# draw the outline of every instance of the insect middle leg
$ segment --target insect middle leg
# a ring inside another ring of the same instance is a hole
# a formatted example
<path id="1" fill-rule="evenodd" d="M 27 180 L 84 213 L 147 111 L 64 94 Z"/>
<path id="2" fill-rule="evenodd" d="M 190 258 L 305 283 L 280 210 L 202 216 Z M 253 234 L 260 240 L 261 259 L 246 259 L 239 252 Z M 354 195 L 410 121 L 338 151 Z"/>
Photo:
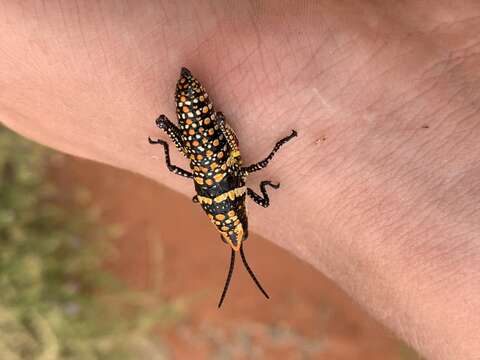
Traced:
<path id="1" fill-rule="evenodd" d="M 273 184 L 272 182 L 268 181 L 262 181 L 260 184 L 260 189 L 263 196 L 263 197 L 254 192 L 251 188 L 247 188 L 247 195 L 251 197 L 254 202 L 261 206 L 265 208 L 269 206 L 269 197 L 266 190 L 266 186 L 269 186 L 277 190 L 280 186 L 280 184 Z"/>
<path id="2" fill-rule="evenodd" d="M 148 140 L 150 144 L 159 144 L 163 145 L 164 148 L 166 164 L 169 171 L 181 176 L 193 179 L 193 174 L 190 172 L 172 164 L 171 164 L 169 152 L 169 147 L 166 141 L 160 139 L 154 140 L 152 140 L 149 136 Z"/>
<path id="3" fill-rule="evenodd" d="M 262 169 L 266 167 L 275 154 L 280 148 L 282 146 L 293 138 L 297 136 L 297 132 L 294 130 L 292 130 L 292 133 L 288 136 L 278 141 L 275 145 L 273 149 L 267 157 L 263 160 L 257 163 L 242 168 L 242 170 L 247 171 L 247 173 L 251 173 Z"/>
<path id="4" fill-rule="evenodd" d="M 185 155 L 186 153 L 184 149 L 180 135 L 180 130 L 170 121 L 162 114 L 156 121 L 157 126 L 166 132 L 172 140 L 177 148 Z M 170 160 L 169 147 L 167 142 L 161 139 L 153 140 L 149 137 L 148 140 L 150 144 L 159 144 L 163 145 L 165 154 L 165 159 L 167 167 L 170 171 L 178 175 L 189 178 L 193 178 L 193 174 L 190 172 L 172 164 Z"/>

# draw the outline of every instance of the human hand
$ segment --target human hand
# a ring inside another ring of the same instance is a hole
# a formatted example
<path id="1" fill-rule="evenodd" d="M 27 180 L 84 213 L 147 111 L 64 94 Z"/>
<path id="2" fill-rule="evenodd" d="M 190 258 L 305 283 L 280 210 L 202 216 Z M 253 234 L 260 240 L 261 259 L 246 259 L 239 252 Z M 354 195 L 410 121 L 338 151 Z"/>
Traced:
<path id="1" fill-rule="evenodd" d="M 3 2 L 1 10 L 0 109 L 3 123 L 31 138 L 70 153 L 141 173 L 191 196 L 191 185 L 165 171 L 162 152 L 146 143 L 147 136 L 163 136 L 153 123 L 160 112 L 174 118 L 173 90 L 180 66 L 188 66 L 207 88 L 217 107 L 236 131 L 247 163 L 258 161 L 278 138 L 287 135 L 293 127 L 301 135 L 277 156 L 265 173 L 248 178 L 253 183 L 264 179 L 281 180 L 282 188 L 272 196 L 272 207 L 266 211 L 250 206 L 251 229 L 290 250 L 329 276 L 372 313 L 431 359 L 475 359 L 480 352 L 478 324 L 480 320 L 480 218 L 478 97 L 480 4 L 472 0 L 453 5 L 446 1 L 371 1 L 353 2 L 323 1 L 246 3 L 242 2 L 94 2 L 82 0 L 62 2 Z M 173 156 L 174 163 L 185 164 L 180 156 Z"/>

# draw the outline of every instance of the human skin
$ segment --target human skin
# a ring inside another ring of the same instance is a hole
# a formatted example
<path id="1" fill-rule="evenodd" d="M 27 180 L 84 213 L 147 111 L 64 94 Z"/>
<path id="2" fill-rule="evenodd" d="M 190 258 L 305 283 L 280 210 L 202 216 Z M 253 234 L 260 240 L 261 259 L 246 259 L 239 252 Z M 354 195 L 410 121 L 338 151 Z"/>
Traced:
<path id="1" fill-rule="evenodd" d="M 476 1 L 319 1 L 263 2 L 191 1 L 63 1 L 2 1 L 0 9 L 0 121 L 23 135 L 63 151 L 140 173 L 190 197 L 193 193 L 192 183 L 167 171 L 161 147 L 148 145 L 147 136 L 167 138 L 153 123 L 160 112 L 175 120 L 173 90 L 181 66 L 187 66 L 203 84 L 238 135 L 245 164 L 262 160 L 277 140 L 296 129 L 300 135 L 282 148 L 268 168 L 250 176 L 246 183 L 255 190 L 262 179 L 282 182 L 279 190 L 270 189 L 271 205 L 266 211 L 249 202 L 250 232 L 258 233 L 301 257 L 331 278 L 376 317 L 430 359 L 480 359 L 480 142 L 479 97 L 480 3 Z M 172 163 L 188 169 L 187 162 L 172 147 Z"/>

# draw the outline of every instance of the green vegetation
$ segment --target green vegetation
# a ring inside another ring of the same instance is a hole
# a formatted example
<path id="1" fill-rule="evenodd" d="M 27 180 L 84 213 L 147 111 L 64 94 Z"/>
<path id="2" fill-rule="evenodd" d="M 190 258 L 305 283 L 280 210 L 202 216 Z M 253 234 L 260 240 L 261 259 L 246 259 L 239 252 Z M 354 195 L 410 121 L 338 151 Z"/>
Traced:
<path id="1" fill-rule="evenodd" d="M 407 345 L 403 343 L 400 343 L 400 353 L 401 359 L 410 360 L 422 360 L 422 358 L 417 352 Z"/>
<path id="2" fill-rule="evenodd" d="M 146 301 L 146 295 L 129 291 L 105 270 L 103 265 L 111 251 L 108 240 L 112 238 L 112 229 L 99 225 L 93 212 L 77 204 L 73 194 L 60 193 L 46 175 L 51 152 L 19 137 L 4 128 L 0 128 L 0 360 L 30 359 L 37 360 L 77 359 L 81 360 L 100 359 L 163 359 L 161 347 L 149 339 L 150 329 L 159 323 L 163 324 L 177 315 L 174 307 L 164 303 Z M 138 356 L 147 347 L 151 355 L 142 357 Z"/>

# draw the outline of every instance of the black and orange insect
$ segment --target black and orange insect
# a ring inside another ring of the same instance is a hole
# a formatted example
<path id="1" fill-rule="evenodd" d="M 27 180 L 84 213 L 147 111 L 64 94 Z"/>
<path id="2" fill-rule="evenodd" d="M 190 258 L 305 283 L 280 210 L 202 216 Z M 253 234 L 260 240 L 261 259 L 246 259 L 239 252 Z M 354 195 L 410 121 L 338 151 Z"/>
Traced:
<path id="1" fill-rule="evenodd" d="M 215 111 L 212 103 L 204 88 L 188 69 L 182 68 L 176 88 L 175 98 L 177 106 L 178 127 L 162 114 L 156 120 L 156 126 L 165 131 L 180 152 L 190 160 L 190 172 L 171 164 L 167 141 L 148 139 L 151 144 L 161 144 L 164 148 L 166 164 L 171 172 L 194 180 L 196 194 L 192 200 L 200 205 L 220 233 L 222 241 L 231 246 L 231 261 L 225 285 L 218 306 L 222 306 L 233 272 L 236 252 L 239 252 L 244 265 L 253 280 L 265 297 L 270 298 L 258 281 L 247 263 L 243 249 L 243 243 L 248 237 L 248 223 L 245 200 L 247 195 L 264 208 L 269 206 L 269 197 L 266 189 L 268 185 L 277 190 L 280 186 L 269 181 L 261 181 L 260 186 L 261 196 L 246 186 L 246 178 L 248 174 L 265 168 L 281 146 L 297 135 L 295 130 L 288 136 L 277 142 L 269 155 L 264 160 L 243 168 L 237 138 L 233 130 L 226 122 L 223 113 Z"/>

